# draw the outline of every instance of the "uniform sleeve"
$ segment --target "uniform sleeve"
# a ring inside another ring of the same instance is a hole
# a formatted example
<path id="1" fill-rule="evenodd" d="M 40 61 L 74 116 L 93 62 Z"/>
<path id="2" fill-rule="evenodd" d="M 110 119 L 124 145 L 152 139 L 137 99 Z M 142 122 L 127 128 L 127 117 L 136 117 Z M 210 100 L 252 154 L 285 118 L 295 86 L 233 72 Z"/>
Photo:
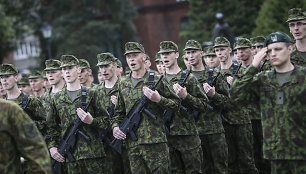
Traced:
<path id="1" fill-rule="evenodd" d="M 124 101 L 122 96 L 121 91 L 122 90 L 121 87 L 122 86 L 121 83 L 119 83 L 117 99 L 118 101 L 116 107 L 115 105 L 114 115 L 111 119 L 111 121 L 110 121 L 112 126 L 112 130 L 114 127 L 118 127 L 121 122 L 125 116 L 126 114 Z"/>
<path id="2" fill-rule="evenodd" d="M 91 125 L 92 126 L 98 129 L 102 129 L 104 130 L 108 128 L 109 122 L 109 118 L 108 114 L 109 114 L 104 106 L 98 102 L 99 98 L 97 92 L 97 90 L 92 90 L 91 93 L 93 93 L 94 110 L 94 114 L 95 116 Z"/>
<path id="3" fill-rule="evenodd" d="M 30 173 L 51 173 L 51 164 L 49 155 L 48 150 L 42 136 L 32 120 L 22 110 L 17 107 L 13 107 L 10 115 L 12 116 L 10 121 L 11 125 L 11 132 L 17 144 L 18 151 L 19 151 L 21 156 L 28 160 L 29 163 Z"/>
<path id="4" fill-rule="evenodd" d="M 45 110 L 40 100 L 35 97 L 31 97 L 30 100 L 29 106 L 31 111 L 31 116 L 36 124 L 37 127 L 43 136 L 45 136 L 47 127 L 46 119 L 46 115 L 47 115 Z"/>
<path id="5" fill-rule="evenodd" d="M 60 118 L 56 109 L 55 104 L 55 99 L 54 95 L 51 99 L 50 108 L 50 112 L 52 112 L 52 116 L 51 116 L 49 124 L 48 122 L 47 133 L 46 142 L 47 144 L 49 149 L 53 147 L 58 147 L 59 145 L 61 134 L 60 122 Z"/>
<path id="6" fill-rule="evenodd" d="M 178 110 L 181 102 L 178 96 L 177 96 L 172 88 L 169 84 L 165 79 L 162 79 L 161 81 L 156 88 L 156 89 L 159 93 L 161 97 L 161 99 L 159 103 L 157 103 L 161 108 L 165 110 L 165 109 L 170 110 L 174 112 Z"/>
<path id="7" fill-rule="evenodd" d="M 235 80 L 230 91 L 231 97 L 234 101 L 238 102 L 242 102 L 246 101 L 254 103 L 254 102 L 258 101 L 258 95 L 260 88 L 260 82 L 259 78 L 261 74 L 260 72 L 258 75 L 258 69 L 254 67 L 251 65 L 243 74 L 240 79 Z"/>

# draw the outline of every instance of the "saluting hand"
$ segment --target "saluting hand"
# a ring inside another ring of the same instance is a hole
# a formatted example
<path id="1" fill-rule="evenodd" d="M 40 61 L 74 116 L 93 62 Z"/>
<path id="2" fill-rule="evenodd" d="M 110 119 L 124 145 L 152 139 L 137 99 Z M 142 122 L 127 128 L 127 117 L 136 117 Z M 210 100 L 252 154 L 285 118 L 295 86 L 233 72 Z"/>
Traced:
<path id="1" fill-rule="evenodd" d="M 150 89 L 147 87 L 143 87 L 143 91 L 145 96 L 150 100 L 157 103 L 160 102 L 161 98 L 161 97 L 157 90 L 154 91 Z"/>
<path id="2" fill-rule="evenodd" d="M 51 157 L 57 161 L 60 162 L 64 162 L 65 160 L 65 158 L 59 153 L 57 148 L 55 147 L 53 147 L 49 149 Z"/>
<path id="3" fill-rule="evenodd" d="M 205 92 L 209 97 L 213 97 L 215 94 L 215 87 L 211 87 L 208 83 L 204 83 L 203 86 L 203 88 Z"/>
<path id="4" fill-rule="evenodd" d="M 120 127 L 114 127 L 113 130 L 113 135 L 116 139 L 120 139 L 124 140 L 126 137 L 126 135 L 118 128 Z"/>
<path id="5" fill-rule="evenodd" d="M 265 47 L 259 51 L 254 57 L 253 62 L 252 60 L 252 64 L 255 68 L 259 67 L 261 61 L 265 59 L 267 56 L 267 51 L 268 51 L 267 47 Z"/>
<path id="6" fill-rule="evenodd" d="M 79 108 L 76 109 L 78 117 L 82 120 L 81 121 L 87 124 L 91 124 L 93 120 L 93 118 L 89 112 L 86 113 L 83 109 Z"/>
<path id="7" fill-rule="evenodd" d="M 187 92 L 186 88 L 181 87 L 178 83 L 177 83 L 173 85 L 173 88 L 176 93 L 181 99 L 185 99 L 186 98 L 188 93 Z"/>

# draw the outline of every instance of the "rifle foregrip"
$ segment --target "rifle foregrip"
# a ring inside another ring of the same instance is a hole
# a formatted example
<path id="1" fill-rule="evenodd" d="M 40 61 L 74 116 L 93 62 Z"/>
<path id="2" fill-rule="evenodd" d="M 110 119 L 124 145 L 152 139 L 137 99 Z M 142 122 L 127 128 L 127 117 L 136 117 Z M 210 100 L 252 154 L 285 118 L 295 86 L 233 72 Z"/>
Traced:
<path id="1" fill-rule="evenodd" d="M 143 111 L 153 119 L 155 119 L 156 121 L 157 118 L 154 114 L 149 111 L 148 109 L 144 108 Z"/>

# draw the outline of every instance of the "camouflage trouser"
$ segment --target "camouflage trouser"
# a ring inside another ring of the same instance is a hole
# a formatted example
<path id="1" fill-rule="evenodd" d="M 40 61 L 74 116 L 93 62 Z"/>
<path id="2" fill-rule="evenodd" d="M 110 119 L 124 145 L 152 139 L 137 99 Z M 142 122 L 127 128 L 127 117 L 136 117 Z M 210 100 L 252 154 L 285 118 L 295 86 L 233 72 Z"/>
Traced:
<path id="1" fill-rule="evenodd" d="M 306 172 L 306 160 L 271 160 L 271 174 L 305 174 Z"/>
<path id="2" fill-rule="evenodd" d="M 131 174 L 130 164 L 127 150 L 125 144 L 123 144 L 122 149 L 122 155 L 121 155 L 123 167 L 123 173 L 126 174 Z"/>
<path id="3" fill-rule="evenodd" d="M 201 168 L 203 159 L 202 155 L 201 142 L 199 136 L 191 135 L 193 136 L 169 136 L 167 137 L 170 154 L 170 163 L 171 173 L 179 174 L 183 173 L 182 174 L 186 173 L 187 174 L 191 173 L 195 174 L 198 173 L 202 173 L 202 172 Z"/>
<path id="4" fill-rule="evenodd" d="M 225 134 L 228 146 L 228 151 L 229 155 L 228 162 L 228 170 L 229 174 L 240 174 L 247 174 L 258 173 L 257 169 L 255 166 L 253 151 L 253 139 L 252 128 L 251 124 L 233 125 L 231 125 L 225 122 L 224 124 Z"/>
<path id="5" fill-rule="evenodd" d="M 148 144 L 136 145 L 138 146 L 128 148 L 128 153 L 130 162 L 131 172 L 134 174 L 145 174 L 149 173 L 164 174 L 169 174 L 170 172 L 170 168 L 169 149 L 166 143 L 158 143 L 156 144 Z"/>
<path id="6" fill-rule="evenodd" d="M 91 159 L 86 159 L 78 160 L 74 162 L 67 162 L 65 163 L 66 169 L 68 174 L 104 174 L 105 168 L 104 163 L 105 165 L 105 158 L 89 158 Z"/>
<path id="7" fill-rule="evenodd" d="M 254 153 L 254 158 L 256 166 L 259 172 L 259 174 L 269 174 L 271 170 L 270 163 L 269 161 L 264 159 L 263 156 L 263 138 L 262 129 L 261 120 L 252 120 L 253 139 L 254 141 L 253 145 Z"/>
<path id="8" fill-rule="evenodd" d="M 228 148 L 226 140 L 225 135 L 224 133 L 218 133 L 216 134 L 204 135 L 200 135 L 202 148 L 203 152 L 203 173 L 208 174 L 227 174 L 228 172 Z"/>
<path id="9" fill-rule="evenodd" d="M 119 174 L 123 173 L 123 167 L 121 155 L 108 145 L 104 144 L 104 150 L 106 154 L 105 165 L 105 174 L 115 174 L 113 173 Z"/>

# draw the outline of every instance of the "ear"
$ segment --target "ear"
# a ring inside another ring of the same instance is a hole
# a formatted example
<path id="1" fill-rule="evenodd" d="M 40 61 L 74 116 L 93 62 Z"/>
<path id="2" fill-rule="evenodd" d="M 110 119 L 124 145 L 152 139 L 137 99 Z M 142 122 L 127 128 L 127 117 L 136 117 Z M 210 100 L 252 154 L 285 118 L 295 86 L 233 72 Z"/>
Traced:
<path id="1" fill-rule="evenodd" d="M 288 46 L 288 50 L 290 51 L 290 55 L 292 53 L 293 49 L 293 44 L 291 44 Z"/>
<path id="2" fill-rule="evenodd" d="M 90 69 L 88 69 L 89 74 L 92 75 L 92 70 Z"/>
<path id="3" fill-rule="evenodd" d="M 81 67 L 80 66 L 76 66 L 78 74 L 79 73 L 83 72 L 82 71 Z"/>
<path id="4" fill-rule="evenodd" d="M 15 75 L 14 78 L 17 83 L 19 77 L 17 76 L 19 75 Z"/>
<path id="5" fill-rule="evenodd" d="M 146 54 L 142 53 L 140 53 L 142 57 L 143 62 L 145 62 L 146 58 Z"/>
<path id="6" fill-rule="evenodd" d="M 175 55 L 176 59 L 180 58 L 179 57 L 179 52 L 176 52 Z"/>

